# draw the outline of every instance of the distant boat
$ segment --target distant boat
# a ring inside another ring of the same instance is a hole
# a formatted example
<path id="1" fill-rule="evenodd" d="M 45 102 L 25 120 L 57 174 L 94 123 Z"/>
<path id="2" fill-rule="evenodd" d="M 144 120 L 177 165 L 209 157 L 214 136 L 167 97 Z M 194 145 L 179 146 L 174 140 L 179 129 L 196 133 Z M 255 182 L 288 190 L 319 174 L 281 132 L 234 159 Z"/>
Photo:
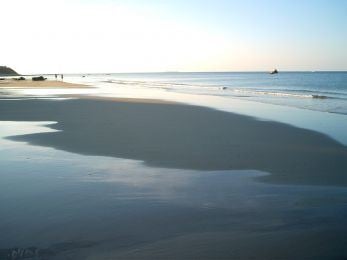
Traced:
<path id="1" fill-rule="evenodd" d="M 278 70 L 276 69 L 275 69 L 271 72 L 269 73 L 271 74 L 278 74 Z"/>

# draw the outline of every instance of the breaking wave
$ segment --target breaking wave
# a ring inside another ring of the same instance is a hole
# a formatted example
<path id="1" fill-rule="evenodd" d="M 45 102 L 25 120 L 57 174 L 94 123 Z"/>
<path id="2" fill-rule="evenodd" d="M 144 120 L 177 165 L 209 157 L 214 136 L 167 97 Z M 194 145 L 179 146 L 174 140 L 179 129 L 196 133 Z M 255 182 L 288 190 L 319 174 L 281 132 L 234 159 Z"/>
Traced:
<path id="1" fill-rule="evenodd" d="M 120 85 L 162 89 L 170 91 L 175 91 L 187 93 L 198 94 L 208 94 L 219 95 L 224 96 L 224 95 L 241 97 L 258 96 L 286 97 L 290 98 L 313 99 L 341 99 L 341 97 L 334 97 L 334 95 L 344 95 L 341 93 L 328 93 L 320 92 L 312 93 L 311 91 L 303 90 L 261 90 L 245 88 L 226 87 L 214 85 L 206 85 L 188 84 L 172 82 L 141 81 L 133 80 L 117 80 L 112 79 L 108 80 L 104 80 L 99 82 Z"/>

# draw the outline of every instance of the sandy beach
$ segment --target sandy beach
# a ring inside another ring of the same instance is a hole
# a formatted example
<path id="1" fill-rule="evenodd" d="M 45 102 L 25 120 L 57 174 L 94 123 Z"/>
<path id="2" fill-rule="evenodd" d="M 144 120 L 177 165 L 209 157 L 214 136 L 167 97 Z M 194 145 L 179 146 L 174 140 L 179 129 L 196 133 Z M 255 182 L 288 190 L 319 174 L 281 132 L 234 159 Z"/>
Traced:
<path id="1" fill-rule="evenodd" d="M 189 105 L 146 102 L 107 100 L 78 99 L 56 101 L 38 100 L 4 101 L 0 103 L 0 121 L 54 121 L 58 123 L 49 127 L 60 131 L 52 133 L 43 133 L 12 137 L 12 140 L 24 141 L 37 145 L 50 147 L 79 154 L 104 156 L 140 160 L 150 166 L 185 169 L 204 170 L 257 170 L 272 173 L 262 179 L 273 182 L 287 184 L 328 185 L 347 185 L 347 178 L 345 174 L 347 170 L 347 148 L 323 134 L 275 122 L 261 121 L 246 116 L 218 111 L 211 109 Z"/>
<path id="2" fill-rule="evenodd" d="M 30 79 L 22 80 L 6 79 L 4 80 L 0 80 L 0 89 L 5 88 L 87 88 L 91 86 L 89 86 L 81 84 L 71 83 L 58 80 L 53 80 L 37 81 L 33 81 Z"/>
<path id="3" fill-rule="evenodd" d="M 30 98 L 4 95 L 0 103 L 0 166 L 1 170 L 0 195 L 0 233 L 7 235 L 0 237 L 0 259 L 11 254 L 28 254 L 39 259 L 217 259 L 338 259 L 345 255 L 346 236 L 347 148 L 336 140 L 321 133 L 274 121 L 261 120 L 253 117 L 204 107 L 156 99 L 120 98 L 116 96 L 97 96 L 78 94 L 57 94 L 53 99 L 37 96 Z M 57 83 L 47 81 L 40 87 L 47 88 Z"/>

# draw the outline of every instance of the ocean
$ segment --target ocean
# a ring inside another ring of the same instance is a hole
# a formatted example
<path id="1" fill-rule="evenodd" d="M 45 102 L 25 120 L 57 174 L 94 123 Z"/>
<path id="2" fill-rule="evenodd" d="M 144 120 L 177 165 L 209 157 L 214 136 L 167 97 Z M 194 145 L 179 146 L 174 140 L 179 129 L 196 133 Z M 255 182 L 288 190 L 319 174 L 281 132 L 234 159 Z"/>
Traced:
<path id="1" fill-rule="evenodd" d="M 81 74 L 69 75 L 79 82 L 88 83 L 111 87 L 125 87 L 131 89 L 143 90 L 147 89 L 198 95 L 221 96 L 272 104 L 301 108 L 310 110 L 341 114 L 347 114 L 347 72 L 281 72 L 274 75 L 264 72 L 205 72 L 201 73 L 195 72 L 170 72 L 166 73 L 122 73 L 100 74 Z"/>

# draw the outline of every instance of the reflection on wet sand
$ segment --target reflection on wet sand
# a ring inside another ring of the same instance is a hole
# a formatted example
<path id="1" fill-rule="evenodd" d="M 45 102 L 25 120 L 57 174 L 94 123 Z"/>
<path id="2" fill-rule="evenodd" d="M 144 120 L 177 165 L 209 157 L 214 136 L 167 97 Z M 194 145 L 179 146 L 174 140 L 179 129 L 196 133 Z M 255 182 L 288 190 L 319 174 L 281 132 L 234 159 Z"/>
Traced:
<path id="1" fill-rule="evenodd" d="M 21 252 L 25 249 L 34 248 L 41 259 L 187 259 L 195 258 L 204 259 L 216 258 L 221 259 L 245 258 L 266 259 L 315 259 L 340 258 L 345 256 L 347 217 L 347 190 L 343 188 L 296 185 L 274 185 L 254 181 L 254 177 L 268 175 L 257 171 L 209 171 L 183 170 L 148 167 L 137 161 L 97 156 L 84 156 L 0 138 L 1 146 L 0 168 L 2 180 L 0 184 L 0 231 L 7 236 L 0 236 L 0 252 Z M 46 129 L 31 123 L 14 123 L 6 123 L 6 135 L 24 134 L 25 130 L 32 133 Z"/>

